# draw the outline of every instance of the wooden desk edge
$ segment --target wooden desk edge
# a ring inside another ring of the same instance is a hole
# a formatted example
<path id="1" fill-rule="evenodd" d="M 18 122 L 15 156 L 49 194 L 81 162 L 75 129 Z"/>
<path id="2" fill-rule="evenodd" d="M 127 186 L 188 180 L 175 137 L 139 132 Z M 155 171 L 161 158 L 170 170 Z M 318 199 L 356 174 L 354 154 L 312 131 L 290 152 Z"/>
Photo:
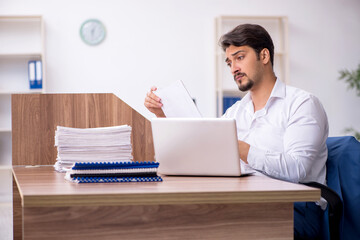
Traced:
<path id="1" fill-rule="evenodd" d="M 14 168 L 12 168 L 12 175 L 13 181 L 13 185 L 17 185 L 12 187 L 16 187 L 17 190 L 19 195 L 20 195 L 21 201 L 21 205 L 24 206 L 23 195 L 22 191 L 19 185 L 17 177 L 15 173 Z"/>
<path id="2" fill-rule="evenodd" d="M 30 196 L 22 197 L 23 207 L 55 207 L 78 206 L 110 206 L 133 205 L 166 205 L 189 204 L 219 204 L 242 203 L 266 203 L 317 201 L 320 199 L 320 190 L 318 191 L 300 191 L 287 191 L 283 195 L 281 191 L 267 192 L 244 192 L 236 193 L 232 192 L 216 193 L 167 193 L 145 194 L 131 194 L 121 195 L 117 194 L 87 195 L 52 195 Z"/>
<path id="3" fill-rule="evenodd" d="M 136 193 L 118 194 L 114 193 L 108 194 L 101 194 L 57 195 L 24 195 L 18 182 L 16 174 L 13 168 L 13 176 L 21 198 L 21 203 L 23 207 L 55 207 L 78 206 L 111 206 L 134 205 L 167 205 L 190 204 L 219 204 L 242 203 L 269 203 L 292 202 L 317 201 L 320 199 L 320 190 L 308 187 L 309 190 L 271 191 L 260 191 L 230 192 L 201 192 L 155 193 Z"/>

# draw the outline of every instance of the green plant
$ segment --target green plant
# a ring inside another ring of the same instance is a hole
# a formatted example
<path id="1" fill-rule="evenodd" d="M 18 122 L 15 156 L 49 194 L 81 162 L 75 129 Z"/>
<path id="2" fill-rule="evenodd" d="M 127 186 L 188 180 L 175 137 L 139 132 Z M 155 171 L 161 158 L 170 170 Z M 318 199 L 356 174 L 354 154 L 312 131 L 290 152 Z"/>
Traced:
<path id="1" fill-rule="evenodd" d="M 342 80 L 346 80 L 344 81 L 348 84 L 348 88 L 353 89 L 355 88 L 358 97 L 359 96 L 360 98 L 360 64 L 359 64 L 357 69 L 352 71 L 346 70 L 348 69 L 342 70 L 340 71 L 340 75 L 339 79 Z"/>
<path id="2" fill-rule="evenodd" d="M 356 70 L 351 71 L 346 69 L 339 72 L 340 74 L 339 80 L 346 80 L 344 81 L 348 84 L 348 88 L 351 89 L 355 89 L 357 96 L 359 96 L 360 98 L 360 64 L 359 64 Z M 348 133 L 353 133 L 355 138 L 357 138 L 359 141 L 360 139 L 360 133 L 355 130 L 356 129 L 350 128 L 344 129 L 346 130 L 344 131 Z"/>
<path id="3" fill-rule="evenodd" d="M 353 128 L 347 128 L 346 127 L 345 132 L 349 133 L 353 133 L 355 138 L 359 140 L 360 140 L 360 133 L 358 132 Z"/>

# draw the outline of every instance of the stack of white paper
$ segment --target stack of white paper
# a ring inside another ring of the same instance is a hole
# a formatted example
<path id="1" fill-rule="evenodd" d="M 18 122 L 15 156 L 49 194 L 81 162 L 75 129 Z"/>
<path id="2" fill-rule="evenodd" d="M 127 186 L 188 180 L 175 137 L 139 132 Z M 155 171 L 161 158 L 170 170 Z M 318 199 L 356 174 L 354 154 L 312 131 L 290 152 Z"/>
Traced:
<path id="1" fill-rule="evenodd" d="M 126 125 L 121 126 L 94 128 L 73 128 L 58 126 L 55 132 L 55 145 L 58 151 L 55 167 L 56 171 L 64 172 L 70 169 L 75 162 L 126 162 L 132 160 L 131 129 L 131 126 Z"/>

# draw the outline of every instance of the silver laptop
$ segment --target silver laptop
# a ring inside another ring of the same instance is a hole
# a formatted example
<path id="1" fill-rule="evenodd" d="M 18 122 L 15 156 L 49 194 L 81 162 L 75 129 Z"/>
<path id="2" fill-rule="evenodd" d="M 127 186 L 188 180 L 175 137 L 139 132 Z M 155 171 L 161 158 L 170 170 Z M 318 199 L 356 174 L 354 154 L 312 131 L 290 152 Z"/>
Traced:
<path id="1" fill-rule="evenodd" d="M 205 176 L 238 176 L 254 172 L 253 170 L 242 167 L 239 158 L 236 123 L 234 119 L 214 118 L 153 118 L 151 122 L 156 161 L 160 163 L 158 173 L 166 175 L 182 175 Z"/>

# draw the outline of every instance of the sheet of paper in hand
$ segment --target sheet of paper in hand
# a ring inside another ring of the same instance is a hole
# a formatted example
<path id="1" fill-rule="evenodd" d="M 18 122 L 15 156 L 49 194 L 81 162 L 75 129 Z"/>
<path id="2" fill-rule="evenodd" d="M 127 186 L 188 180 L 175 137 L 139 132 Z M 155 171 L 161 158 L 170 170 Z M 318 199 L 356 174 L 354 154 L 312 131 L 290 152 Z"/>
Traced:
<path id="1" fill-rule="evenodd" d="M 200 113 L 193 100 L 189 94 L 182 81 L 179 80 L 166 87 L 158 89 L 154 93 L 161 98 L 163 104 L 162 109 L 166 117 L 189 118 L 200 118 L 202 117 Z"/>

